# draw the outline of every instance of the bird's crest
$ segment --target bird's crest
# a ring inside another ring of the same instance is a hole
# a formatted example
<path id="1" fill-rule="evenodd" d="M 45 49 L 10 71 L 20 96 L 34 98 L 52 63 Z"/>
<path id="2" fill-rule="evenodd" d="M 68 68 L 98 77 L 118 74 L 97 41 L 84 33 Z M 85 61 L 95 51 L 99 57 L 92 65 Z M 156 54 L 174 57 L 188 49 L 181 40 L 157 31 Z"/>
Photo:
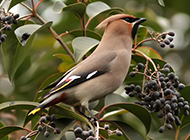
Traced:
<path id="1" fill-rule="evenodd" d="M 107 25 L 113 21 L 124 18 L 129 17 L 136 18 L 134 16 L 126 14 L 119 14 L 111 16 L 110 17 L 102 21 L 96 28 L 99 29 L 105 29 Z"/>

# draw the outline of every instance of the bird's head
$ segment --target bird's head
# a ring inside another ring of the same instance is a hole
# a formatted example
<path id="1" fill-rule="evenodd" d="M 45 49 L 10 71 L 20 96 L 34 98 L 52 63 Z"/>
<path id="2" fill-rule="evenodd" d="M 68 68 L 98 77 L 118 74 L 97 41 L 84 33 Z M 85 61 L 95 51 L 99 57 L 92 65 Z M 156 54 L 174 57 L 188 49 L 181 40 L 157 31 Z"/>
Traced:
<path id="1" fill-rule="evenodd" d="M 131 33 L 132 37 L 132 39 L 134 39 L 137 32 L 139 25 L 143 22 L 147 20 L 144 18 L 137 18 L 131 15 L 125 14 L 118 14 L 116 15 L 111 16 L 100 23 L 96 28 L 101 29 L 99 28 L 104 29 L 105 29 L 110 25 L 112 24 L 112 28 L 117 28 L 117 29 L 119 28 L 123 30 L 124 32 L 125 30 L 125 27 L 127 27 L 126 31 L 127 30 Z"/>

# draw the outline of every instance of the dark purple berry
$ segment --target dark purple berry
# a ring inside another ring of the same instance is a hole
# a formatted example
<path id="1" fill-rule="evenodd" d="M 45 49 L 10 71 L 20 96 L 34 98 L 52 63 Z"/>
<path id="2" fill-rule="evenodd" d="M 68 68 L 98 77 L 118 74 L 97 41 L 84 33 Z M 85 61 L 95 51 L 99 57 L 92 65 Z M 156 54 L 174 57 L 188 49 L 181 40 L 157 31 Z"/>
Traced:
<path id="1" fill-rule="evenodd" d="M 135 88 L 136 92 L 139 93 L 141 92 L 141 86 L 137 85 Z"/>
<path id="2" fill-rule="evenodd" d="M 168 119 L 172 122 L 176 121 L 175 120 L 175 119 L 172 114 L 172 113 L 169 112 L 167 115 L 167 119 Z"/>
<path id="3" fill-rule="evenodd" d="M 108 130 L 110 128 L 108 124 L 105 124 L 104 127 L 105 130 Z"/>
<path id="4" fill-rule="evenodd" d="M 174 48 L 174 44 L 169 44 L 170 49 L 171 48 Z"/>
<path id="5" fill-rule="evenodd" d="M 159 132 L 162 133 L 165 131 L 165 127 L 163 126 L 162 125 L 159 129 Z"/>
<path id="6" fill-rule="evenodd" d="M 179 125 L 177 126 L 181 125 L 181 121 L 180 121 L 179 117 L 175 116 L 175 121 L 176 125 Z"/>
<path id="7" fill-rule="evenodd" d="M 93 130 L 90 129 L 88 132 L 89 132 L 89 136 L 94 136 Z"/>
<path id="8" fill-rule="evenodd" d="M 45 137 L 49 137 L 49 132 L 47 131 L 45 131 L 44 134 Z"/>
<path id="9" fill-rule="evenodd" d="M 137 69 L 140 70 L 143 68 L 144 68 L 144 64 L 142 63 L 138 63 L 137 65 Z"/>
<path id="10" fill-rule="evenodd" d="M 175 33 L 171 31 L 167 33 L 169 34 L 167 35 L 171 36 L 175 36 Z"/>
<path id="11" fill-rule="evenodd" d="M 45 122 L 46 121 L 46 117 L 44 116 L 43 115 L 40 119 L 40 122 Z"/>
<path id="12" fill-rule="evenodd" d="M 161 42 L 160 43 L 160 47 L 164 48 L 165 47 L 165 43 Z"/>
<path id="13" fill-rule="evenodd" d="M 168 63 L 164 65 L 164 68 L 170 68 L 170 65 Z"/>
<path id="14" fill-rule="evenodd" d="M 171 108 L 172 107 L 168 104 L 167 103 L 164 107 L 166 111 L 166 112 L 170 112 Z"/>
<path id="15" fill-rule="evenodd" d="M 54 114 L 52 114 L 51 119 L 51 121 L 55 121 L 56 119 L 56 115 Z"/>
<path id="16" fill-rule="evenodd" d="M 18 24 L 19 23 L 18 20 L 14 19 L 13 18 L 13 22 L 12 20 L 13 24 Z"/>
<path id="17" fill-rule="evenodd" d="M 171 42 L 173 41 L 173 38 L 171 37 L 166 38 Z"/>
<path id="18" fill-rule="evenodd" d="M 133 91 L 135 89 L 135 85 L 134 84 L 130 84 L 130 87 Z"/>
<path id="19" fill-rule="evenodd" d="M 166 37 L 166 34 L 162 34 L 161 37 L 163 39 L 167 38 Z"/>
<path id="20" fill-rule="evenodd" d="M 10 31 L 12 28 L 12 26 L 11 25 L 7 25 L 6 30 Z"/>
<path id="21" fill-rule="evenodd" d="M 23 39 L 21 40 L 27 40 L 30 35 L 29 33 L 24 33 L 21 38 Z"/>
<path id="22" fill-rule="evenodd" d="M 15 19 L 19 18 L 20 15 L 18 14 L 16 14 L 12 17 Z"/>
<path id="23" fill-rule="evenodd" d="M 184 105 L 184 109 L 187 110 L 189 110 L 189 105 Z"/>
<path id="24" fill-rule="evenodd" d="M 2 34 L 0 38 L 1 41 L 4 42 L 6 40 L 7 36 L 6 34 Z"/>
<path id="25" fill-rule="evenodd" d="M 84 140 L 82 138 L 78 137 L 77 136 L 76 140 Z"/>
<path id="26" fill-rule="evenodd" d="M 162 70 L 166 73 L 170 72 L 170 69 L 166 67 L 167 68 L 165 68 Z"/>
<path id="27" fill-rule="evenodd" d="M 167 46 L 168 45 L 170 44 L 170 41 L 167 39 L 165 39 L 164 42 Z"/>
<path id="28" fill-rule="evenodd" d="M 178 85 L 178 89 L 181 90 L 182 90 L 186 87 L 185 86 L 183 83 L 179 83 Z"/>
<path id="29" fill-rule="evenodd" d="M 178 107 L 183 107 L 183 102 L 178 102 Z"/>
<path id="30" fill-rule="evenodd" d="M 130 97 L 134 97 L 135 93 L 133 92 L 129 92 L 128 94 Z"/>
<path id="31" fill-rule="evenodd" d="M 51 119 L 51 116 L 49 115 L 47 115 L 45 116 L 48 121 L 52 120 Z"/>
<path id="32" fill-rule="evenodd" d="M 127 85 L 123 88 L 128 92 L 132 91 L 131 90 L 130 86 L 128 85 Z"/>
<path id="33" fill-rule="evenodd" d="M 57 134 L 61 134 L 59 133 L 61 132 L 59 128 L 55 128 Z"/>
<path id="34" fill-rule="evenodd" d="M 43 129 L 43 128 L 40 124 L 37 129 L 40 131 L 44 130 Z"/>
<path id="35" fill-rule="evenodd" d="M 171 80 L 173 80 L 175 78 L 175 74 L 172 72 L 168 74 L 168 78 Z"/>
<path id="36" fill-rule="evenodd" d="M 82 134 L 83 131 L 81 127 L 77 127 L 74 129 L 74 133 L 77 134 Z"/>
<path id="37" fill-rule="evenodd" d="M 170 124 L 166 124 L 167 129 L 170 130 L 174 127 Z"/>
<path id="38" fill-rule="evenodd" d="M 133 71 L 129 73 L 130 78 L 131 77 L 135 77 L 136 73 L 137 72 L 133 72 Z"/>
<path id="39" fill-rule="evenodd" d="M 90 136 L 89 135 L 88 140 L 94 140 L 96 139 L 92 136 Z"/>
<path id="40" fill-rule="evenodd" d="M 21 136 L 20 140 L 26 140 L 26 137 L 25 136 Z"/>
<path id="41" fill-rule="evenodd" d="M 116 135 L 118 136 L 122 136 L 123 134 L 120 130 L 116 130 Z"/>
<path id="42" fill-rule="evenodd" d="M 56 124 L 53 122 L 51 122 L 50 125 L 51 126 L 54 128 L 56 127 Z"/>
<path id="43" fill-rule="evenodd" d="M 183 96 L 182 98 L 181 96 L 178 100 L 178 102 L 183 102 L 184 100 Z"/>
<path id="44" fill-rule="evenodd" d="M 164 115 L 162 113 L 158 113 L 157 116 L 158 118 L 162 118 Z"/>
<path id="45" fill-rule="evenodd" d="M 82 130 L 82 135 L 86 137 L 90 136 L 89 135 L 89 132 L 85 130 L 83 132 Z"/>
<path id="46" fill-rule="evenodd" d="M 189 111 L 188 110 L 184 110 L 183 113 L 186 117 L 187 116 L 189 115 Z"/>

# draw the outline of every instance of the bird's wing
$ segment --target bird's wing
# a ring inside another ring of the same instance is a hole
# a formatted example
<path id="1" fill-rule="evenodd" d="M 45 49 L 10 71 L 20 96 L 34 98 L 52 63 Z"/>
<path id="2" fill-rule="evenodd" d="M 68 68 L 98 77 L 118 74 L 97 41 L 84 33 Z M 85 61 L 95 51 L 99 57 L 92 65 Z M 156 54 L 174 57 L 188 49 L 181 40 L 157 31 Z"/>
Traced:
<path id="1" fill-rule="evenodd" d="M 110 66 L 110 63 L 115 59 L 116 55 L 115 53 L 111 52 L 112 53 L 105 54 L 101 58 L 101 55 L 100 54 L 98 58 L 86 58 L 89 60 L 84 60 L 81 64 L 75 67 L 62 76 L 60 79 L 48 86 L 50 87 L 55 86 L 41 97 L 46 98 L 58 92 L 59 91 L 64 90 L 68 88 L 70 88 L 87 81 L 91 79 L 99 76 L 107 72 Z M 90 62 L 85 62 L 88 61 Z M 102 62 L 105 61 L 107 62 Z M 88 63 L 91 62 L 93 63 Z M 46 87 L 45 89 L 47 89 Z M 86 65 L 87 64 L 89 65 Z"/>

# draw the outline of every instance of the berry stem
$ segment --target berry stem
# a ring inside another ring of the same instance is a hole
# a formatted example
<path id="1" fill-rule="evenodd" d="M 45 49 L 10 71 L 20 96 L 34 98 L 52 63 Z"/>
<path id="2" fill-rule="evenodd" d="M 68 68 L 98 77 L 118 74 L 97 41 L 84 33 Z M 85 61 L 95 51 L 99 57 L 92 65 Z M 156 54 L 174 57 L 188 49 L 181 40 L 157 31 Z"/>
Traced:
<path id="1" fill-rule="evenodd" d="M 152 59 L 145 54 L 139 50 L 135 49 L 132 49 L 132 52 L 135 53 L 136 53 L 136 52 L 141 54 L 147 61 L 151 62 L 151 63 L 153 66 L 155 70 L 155 71 L 159 71 L 158 70 L 155 64 Z"/>
<path id="2" fill-rule="evenodd" d="M 40 0 L 35 7 L 35 12 L 38 7 L 44 0 Z"/>
<path id="3" fill-rule="evenodd" d="M 98 139 L 99 135 L 99 127 L 100 129 L 99 123 L 100 122 L 96 121 L 96 125 L 95 134 L 95 139 L 99 140 Z"/>
<path id="4" fill-rule="evenodd" d="M 32 11 L 35 12 L 34 0 L 31 0 L 32 6 Z"/>
<path id="5" fill-rule="evenodd" d="M 178 138 L 180 130 L 180 126 L 178 126 L 176 131 L 175 140 L 178 140 Z M 184 117 L 184 115 L 182 115 L 181 121 L 181 123 Z M 189 140 L 187 139 L 188 137 L 184 140 L 186 140 L 186 139 Z"/>

